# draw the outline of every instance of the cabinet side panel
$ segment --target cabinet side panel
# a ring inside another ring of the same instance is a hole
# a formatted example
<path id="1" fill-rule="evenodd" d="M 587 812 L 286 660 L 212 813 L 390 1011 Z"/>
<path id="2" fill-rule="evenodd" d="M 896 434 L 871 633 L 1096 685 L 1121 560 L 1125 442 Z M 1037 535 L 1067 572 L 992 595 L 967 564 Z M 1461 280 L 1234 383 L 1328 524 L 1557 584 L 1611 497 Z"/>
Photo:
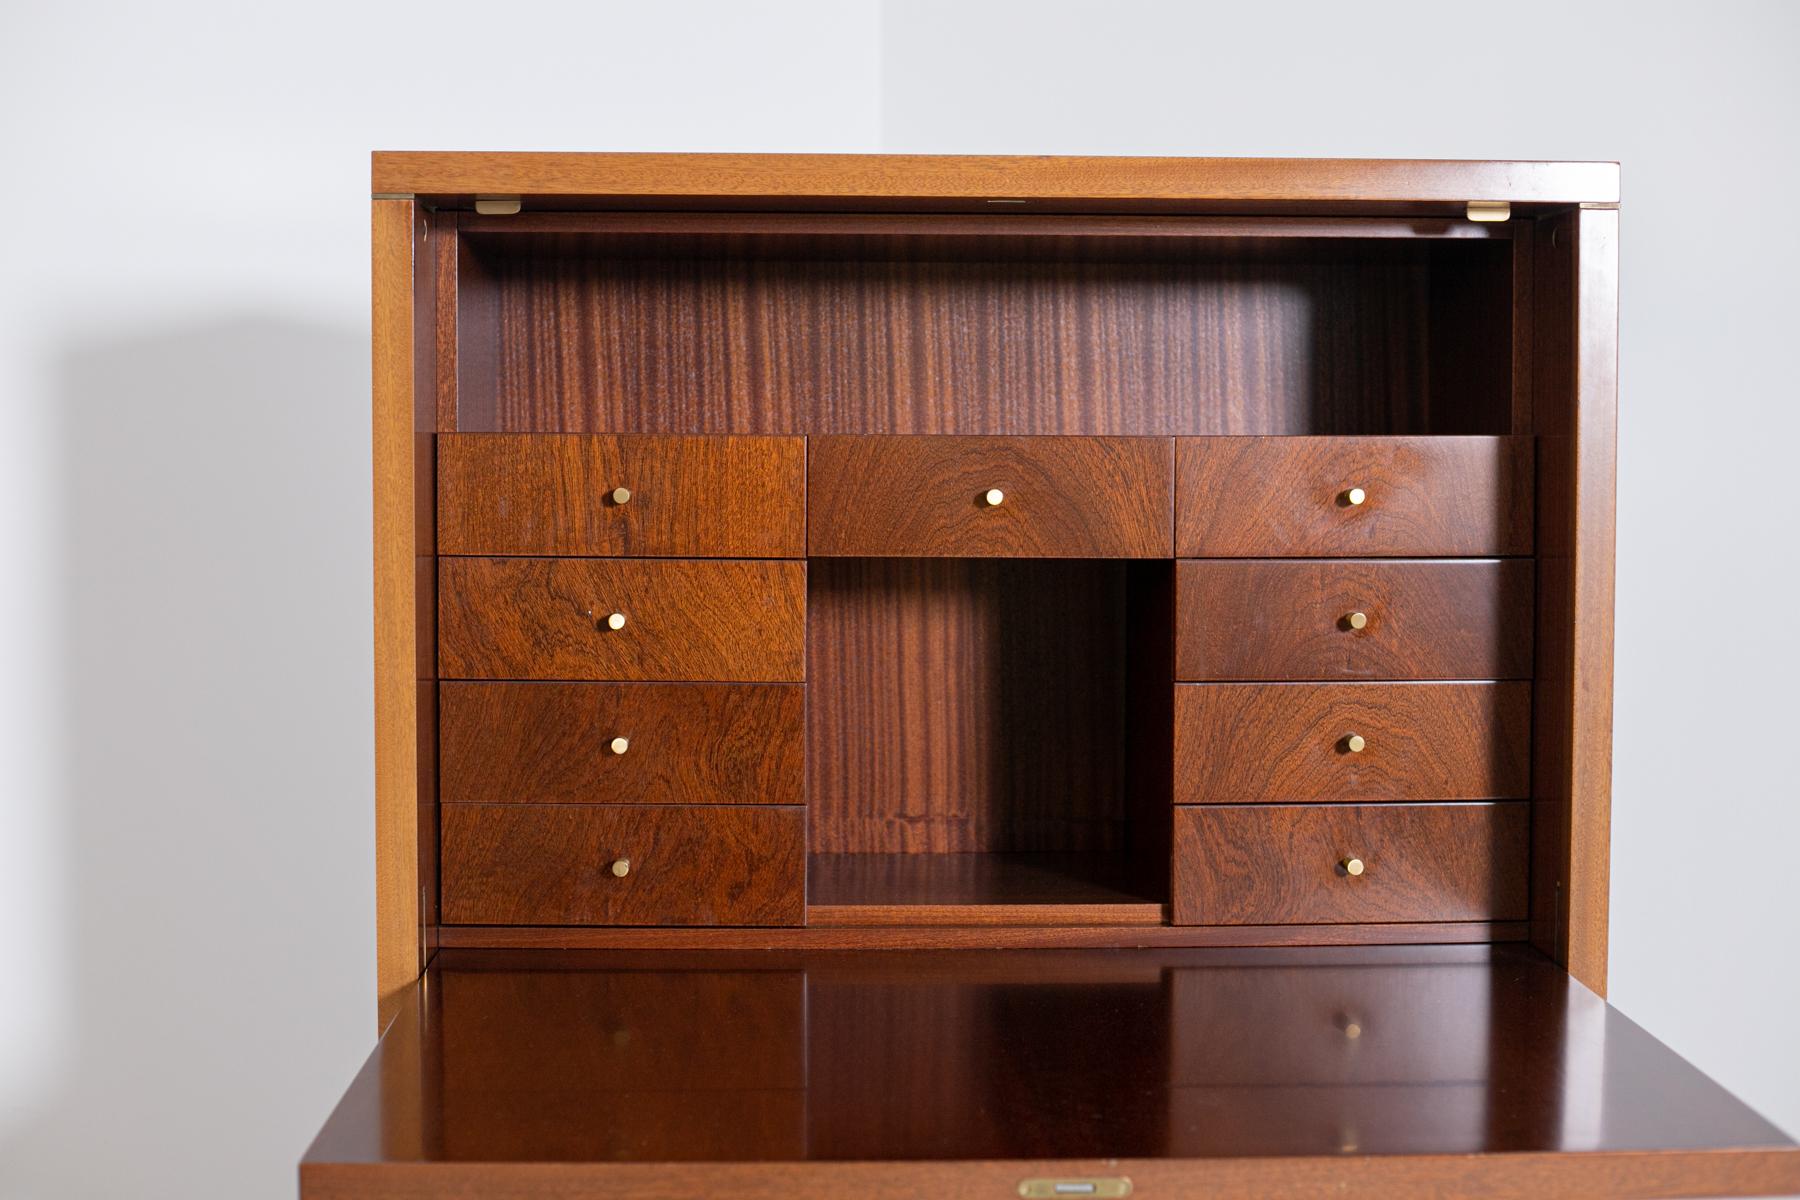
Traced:
<path id="1" fill-rule="evenodd" d="M 420 742 L 418 738 L 420 659 L 417 590 L 421 536 L 416 483 L 420 447 L 415 416 L 414 244 L 416 207 L 411 200 L 376 200 L 372 206 L 372 415 L 377 965 L 379 1022 L 384 1028 L 423 966 L 419 844 Z"/>
<path id="2" fill-rule="evenodd" d="M 1535 709 L 1533 851 L 1533 941 L 1585 984 L 1603 995 L 1606 986 L 1610 816 L 1617 395 L 1617 211 L 1584 210 L 1546 219 L 1538 232 L 1535 413 L 1539 435 L 1538 625 Z"/>

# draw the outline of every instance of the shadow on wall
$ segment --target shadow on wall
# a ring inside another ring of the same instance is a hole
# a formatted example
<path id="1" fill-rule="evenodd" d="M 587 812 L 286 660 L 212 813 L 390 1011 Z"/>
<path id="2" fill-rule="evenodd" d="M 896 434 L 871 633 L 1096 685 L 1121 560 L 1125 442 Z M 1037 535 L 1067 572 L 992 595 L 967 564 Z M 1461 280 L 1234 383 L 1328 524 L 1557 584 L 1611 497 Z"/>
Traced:
<path id="1" fill-rule="evenodd" d="M 61 670 L 66 691 L 64 795 L 45 797 L 65 892 L 46 899 L 40 918 L 54 923 L 70 976 L 45 983 L 61 1007 L 60 1068 L 24 1126 L 0 1145 L 0 1195 L 21 1200 L 72 1196 L 292 1197 L 298 1156 L 373 1040 L 367 364 L 366 331 L 269 318 L 237 318 L 68 347 L 59 376 L 61 509 L 44 515 L 60 524 Z"/>

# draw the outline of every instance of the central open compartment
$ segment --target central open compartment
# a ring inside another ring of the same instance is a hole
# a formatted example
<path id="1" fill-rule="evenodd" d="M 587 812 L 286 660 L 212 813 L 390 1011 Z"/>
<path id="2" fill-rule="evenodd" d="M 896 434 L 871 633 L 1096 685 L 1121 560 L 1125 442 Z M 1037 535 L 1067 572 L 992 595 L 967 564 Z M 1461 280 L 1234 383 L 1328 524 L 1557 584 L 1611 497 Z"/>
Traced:
<path id="1" fill-rule="evenodd" d="M 809 923 L 820 924 L 1043 923 L 1161 923 L 1167 901 L 1170 798 L 1166 767 L 1171 758 L 1169 562 L 1105 560 L 836 558 L 809 564 L 807 785 L 809 801 Z"/>

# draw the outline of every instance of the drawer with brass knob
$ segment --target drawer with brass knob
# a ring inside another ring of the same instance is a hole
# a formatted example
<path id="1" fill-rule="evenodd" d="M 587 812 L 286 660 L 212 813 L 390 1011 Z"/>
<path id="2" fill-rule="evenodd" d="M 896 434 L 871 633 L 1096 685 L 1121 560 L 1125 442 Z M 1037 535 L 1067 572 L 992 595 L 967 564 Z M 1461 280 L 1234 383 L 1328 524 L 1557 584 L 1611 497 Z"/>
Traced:
<path id="1" fill-rule="evenodd" d="M 438 444 L 438 550 L 447 555 L 695 556 L 795 558 L 805 556 L 805 441 L 799 437 L 530 434 L 445 434 Z"/>
<path id="2" fill-rule="evenodd" d="M 1520 679 L 1532 676 L 1534 566 L 1530 559 L 1411 559 L 1254 560 L 1182 560 L 1176 567 L 1176 677 L 1185 680 Z"/>
<path id="3" fill-rule="evenodd" d="M 1173 443 L 1169 438 L 1134 437 L 867 436 L 819 436 L 808 442 L 808 552 L 815 556 L 926 557 L 1163 558 L 1171 556 Z"/>
<path id="4" fill-rule="evenodd" d="M 748 682 L 797 682 L 804 679 L 806 564 L 792 560 L 517 558 L 442 558 L 439 563 L 439 676 L 444 679 Z"/>
<path id="5" fill-rule="evenodd" d="M 712 925 L 771 926 L 803 924 L 805 879 L 804 809 L 762 805 L 688 806 L 446 803 L 441 810 L 441 913 L 445 923 L 479 925 Z"/>
<path id="6" fill-rule="evenodd" d="M 1365 805 L 1230 805 L 1177 808 L 1173 868 L 1173 919 L 1179 924 L 1236 925 L 1509 921 L 1525 919 L 1529 820 L 1528 801 Z"/>
<path id="7" fill-rule="evenodd" d="M 439 687 L 440 799 L 446 803 L 702 804 L 798 805 L 804 803 L 804 688 L 795 684 L 709 684 L 490 682 L 446 682 Z"/>
<path id="8" fill-rule="evenodd" d="M 1409 437 L 1228 437 L 1178 438 L 1176 552 L 1183 557 L 1290 556 L 1529 556 L 1533 547 L 1533 448 L 1529 437 L 1453 436 Z"/>
<path id="9" fill-rule="evenodd" d="M 1175 687 L 1174 799 L 1179 804 L 1441 800 L 1525 798 L 1529 793 L 1530 683 L 1508 682 L 1185 684 Z"/>

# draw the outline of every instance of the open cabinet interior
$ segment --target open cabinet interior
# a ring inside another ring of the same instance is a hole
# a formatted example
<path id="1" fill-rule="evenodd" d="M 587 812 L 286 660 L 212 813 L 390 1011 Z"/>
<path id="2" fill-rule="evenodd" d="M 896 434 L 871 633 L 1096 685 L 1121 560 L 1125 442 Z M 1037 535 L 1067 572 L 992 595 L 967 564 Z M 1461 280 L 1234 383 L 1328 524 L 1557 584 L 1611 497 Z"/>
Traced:
<path id="1" fill-rule="evenodd" d="M 377 788 L 382 1041 L 301 1165 L 305 1200 L 422 1200 L 426 1195 L 867 1196 L 1655 1196 L 1800 1193 L 1800 1147 L 1606 1004 L 1618 184 L 1615 164 L 704 155 L 378 155 L 374 237 Z"/>

